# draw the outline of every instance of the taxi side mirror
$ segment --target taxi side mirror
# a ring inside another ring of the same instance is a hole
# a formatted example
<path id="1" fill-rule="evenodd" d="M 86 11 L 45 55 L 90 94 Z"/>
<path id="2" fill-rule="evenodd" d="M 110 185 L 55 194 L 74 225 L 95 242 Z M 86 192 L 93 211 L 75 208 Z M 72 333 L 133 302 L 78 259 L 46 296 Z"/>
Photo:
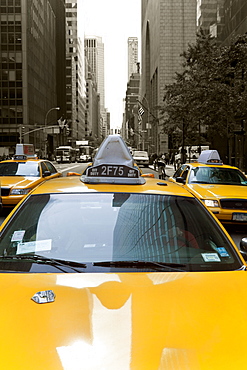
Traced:
<path id="1" fill-rule="evenodd" d="M 185 179 L 182 177 L 177 177 L 176 180 L 176 182 L 183 184 L 185 184 Z"/>
<path id="2" fill-rule="evenodd" d="M 66 176 L 68 177 L 71 176 L 81 176 L 81 174 L 74 172 L 68 172 Z"/>
<path id="3" fill-rule="evenodd" d="M 46 177 L 51 176 L 51 172 L 49 170 L 46 170 L 45 172 L 44 170 L 43 177 Z"/>
<path id="4" fill-rule="evenodd" d="M 243 257 L 245 260 L 246 262 L 247 260 L 247 237 L 244 237 L 240 242 L 240 252 Z"/>
<path id="5" fill-rule="evenodd" d="M 153 173 L 145 173 L 147 174 L 142 174 L 141 177 L 147 177 L 145 178 L 149 177 L 150 178 L 154 178 L 155 177 Z"/>

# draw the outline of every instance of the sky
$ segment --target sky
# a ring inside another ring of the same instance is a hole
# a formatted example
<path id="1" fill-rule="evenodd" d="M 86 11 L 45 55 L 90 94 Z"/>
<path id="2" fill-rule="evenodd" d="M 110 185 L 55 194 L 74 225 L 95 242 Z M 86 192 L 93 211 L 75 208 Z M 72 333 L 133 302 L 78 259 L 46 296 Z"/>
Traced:
<path id="1" fill-rule="evenodd" d="M 124 100 L 126 92 L 128 79 L 128 61 L 127 63 L 128 50 L 127 43 L 128 37 L 138 37 L 139 51 L 138 58 L 141 63 L 141 54 L 140 50 L 141 40 L 141 0 L 78 0 L 78 28 L 79 36 L 83 38 L 83 27 L 85 36 L 100 36 L 104 45 L 105 59 L 104 57 L 105 71 L 105 106 L 110 113 L 111 121 L 111 128 L 121 127 L 122 123 L 124 108 Z"/>

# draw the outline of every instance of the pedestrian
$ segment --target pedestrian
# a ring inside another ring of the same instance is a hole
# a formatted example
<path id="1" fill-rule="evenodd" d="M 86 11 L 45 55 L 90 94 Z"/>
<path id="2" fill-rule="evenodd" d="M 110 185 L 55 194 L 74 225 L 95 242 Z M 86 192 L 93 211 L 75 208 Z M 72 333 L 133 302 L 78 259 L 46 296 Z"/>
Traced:
<path id="1" fill-rule="evenodd" d="M 166 163 L 164 154 L 162 155 L 160 155 L 158 159 L 157 157 L 158 173 L 159 179 L 165 179 L 167 176 L 165 169 L 166 167 Z"/>
<path id="2" fill-rule="evenodd" d="M 165 154 L 165 159 L 166 165 L 169 165 L 169 153 L 165 153 L 164 156 Z"/>
<path id="3" fill-rule="evenodd" d="M 152 163 L 153 165 L 155 170 L 156 170 L 156 166 L 157 158 L 158 157 L 157 153 L 154 153 L 151 158 L 152 158 Z"/>

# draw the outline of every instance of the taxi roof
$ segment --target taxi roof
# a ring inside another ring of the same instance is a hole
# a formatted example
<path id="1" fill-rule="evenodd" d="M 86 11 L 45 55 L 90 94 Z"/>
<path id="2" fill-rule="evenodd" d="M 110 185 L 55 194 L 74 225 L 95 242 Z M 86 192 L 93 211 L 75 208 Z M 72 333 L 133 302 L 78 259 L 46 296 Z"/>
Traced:
<path id="1" fill-rule="evenodd" d="M 203 150 L 200 155 L 198 159 L 199 164 L 200 163 L 207 164 L 217 163 L 215 164 L 223 164 L 220 158 L 219 154 L 217 150 Z"/>
<path id="2" fill-rule="evenodd" d="M 15 157 L 14 155 L 12 159 L 9 159 L 1 161 L 2 162 L 28 162 L 26 161 L 31 162 L 31 161 L 34 162 L 39 162 L 43 161 L 43 160 L 36 157 L 30 158 L 28 158 L 22 155 L 20 156 L 21 155 L 16 155 Z"/>
<path id="3" fill-rule="evenodd" d="M 220 156 L 217 150 L 203 150 L 200 155 L 197 161 L 188 163 L 185 163 L 193 167 L 204 166 L 206 165 L 212 167 L 212 166 L 219 167 L 235 169 L 239 170 L 239 168 L 235 166 L 229 165 L 224 164 L 220 157 Z"/>

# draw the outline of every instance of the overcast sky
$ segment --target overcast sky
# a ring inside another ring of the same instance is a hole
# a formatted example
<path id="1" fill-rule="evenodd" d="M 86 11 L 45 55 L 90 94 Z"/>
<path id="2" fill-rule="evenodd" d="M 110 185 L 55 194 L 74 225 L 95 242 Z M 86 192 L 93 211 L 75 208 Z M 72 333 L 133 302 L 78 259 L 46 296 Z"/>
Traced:
<path id="1" fill-rule="evenodd" d="M 141 62 L 140 48 L 141 40 L 141 0 L 78 0 L 78 27 L 80 33 L 83 28 L 86 36 L 101 36 L 104 44 L 105 56 L 105 106 L 111 114 L 111 128 L 121 127 L 124 108 L 124 100 L 128 81 L 127 44 L 128 37 L 138 37 L 139 47 L 139 53 L 138 58 Z"/>

